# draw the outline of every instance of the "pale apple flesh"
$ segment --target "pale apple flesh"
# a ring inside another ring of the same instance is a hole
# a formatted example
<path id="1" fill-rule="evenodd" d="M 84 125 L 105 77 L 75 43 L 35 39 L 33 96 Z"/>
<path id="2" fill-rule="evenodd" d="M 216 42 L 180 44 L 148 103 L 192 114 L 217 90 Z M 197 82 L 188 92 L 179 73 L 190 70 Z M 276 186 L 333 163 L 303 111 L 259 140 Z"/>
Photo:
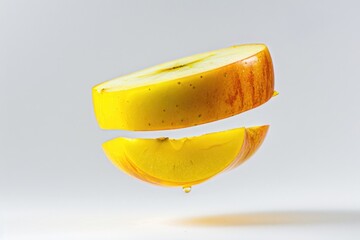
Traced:
<path id="1" fill-rule="evenodd" d="M 152 67 L 127 75 L 110 80 L 96 86 L 95 89 L 100 92 L 105 91 L 113 91 L 129 89 L 151 84 L 155 84 L 168 81 L 189 77 L 189 76 L 202 73 L 226 66 L 240 60 L 246 59 L 264 50 L 264 45 L 252 44 L 245 47 L 239 46 L 235 46 L 210 52 L 198 54 L 192 56 L 186 57 L 165 63 Z"/>
<path id="2" fill-rule="evenodd" d="M 164 186 L 193 186 L 209 179 L 226 170 L 233 169 L 246 160 L 257 150 L 263 141 L 268 130 L 268 125 L 263 126 L 246 128 L 241 128 L 207 134 L 200 136 L 178 139 L 161 138 L 157 139 L 139 139 L 117 138 L 104 143 L 103 148 L 108 158 L 118 167 L 130 175 L 146 182 Z"/>
<path id="3" fill-rule="evenodd" d="M 254 108 L 268 101 L 274 95 L 274 76 L 271 56 L 266 46 L 262 44 L 249 44 L 236 46 L 196 55 L 166 63 L 102 83 L 93 88 L 93 100 L 96 117 L 101 129 L 146 130 L 161 130 L 188 127 L 222 119 Z"/>

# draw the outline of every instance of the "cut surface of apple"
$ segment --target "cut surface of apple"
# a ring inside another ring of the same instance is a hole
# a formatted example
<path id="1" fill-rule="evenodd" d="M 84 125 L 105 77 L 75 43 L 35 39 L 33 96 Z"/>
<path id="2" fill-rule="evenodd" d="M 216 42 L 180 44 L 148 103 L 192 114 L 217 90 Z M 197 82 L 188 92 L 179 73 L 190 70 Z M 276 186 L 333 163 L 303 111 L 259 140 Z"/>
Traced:
<path id="1" fill-rule="evenodd" d="M 188 187 L 205 181 L 226 170 L 233 169 L 246 160 L 257 150 L 263 141 L 268 130 L 268 125 L 248 128 L 240 128 L 219 132 L 211 133 L 199 136 L 177 139 L 162 138 L 152 139 L 142 139 L 116 138 L 103 144 L 103 148 L 107 156 L 112 162 L 116 166 L 124 171 L 128 174 L 146 182 L 164 186 L 177 186 Z"/>
<path id="2" fill-rule="evenodd" d="M 272 61 L 267 47 L 263 44 L 249 44 L 236 46 L 191 56 L 162 64 L 104 82 L 93 88 L 93 103 L 97 120 L 101 128 L 106 129 L 141 130 L 161 130 L 188 127 L 222 119 L 254 108 L 268 101 L 274 95 L 274 77 Z"/>

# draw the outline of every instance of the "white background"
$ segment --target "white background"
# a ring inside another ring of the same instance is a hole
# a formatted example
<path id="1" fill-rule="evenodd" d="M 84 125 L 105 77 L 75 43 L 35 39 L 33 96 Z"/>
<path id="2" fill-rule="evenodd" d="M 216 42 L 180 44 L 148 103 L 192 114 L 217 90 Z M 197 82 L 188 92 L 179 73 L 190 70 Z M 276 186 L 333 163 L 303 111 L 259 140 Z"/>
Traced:
<path id="1" fill-rule="evenodd" d="M 360 57 L 359 5 L 354 1 L 96 1 L 9 1 L 0 0 L 0 78 L 2 90 L 0 96 L 0 239 L 10 240 L 25 239 L 198 239 L 346 239 L 360 239 L 360 96 Z M 281 94 L 259 108 L 222 121 L 179 131 L 151 132 L 103 131 L 99 129 L 93 114 L 91 88 L 100 82 L 166 61 L 193 54 L 238 44 L 266 42 L 273 57 L 277 89 Z M 263 124 L 271 124 L 271 129 L 263 146 L 253 158 L 236 170 L 220 175 L 205 183 L 194 187 L 190 194 L 185 194 L 179 189 L 157 187 L 138 181 L 117 170 L 105 157 L 100 146 L 103 141 L 119 136 L 149 137 L 156 136 L 186 136 L 236 127 Z"/>

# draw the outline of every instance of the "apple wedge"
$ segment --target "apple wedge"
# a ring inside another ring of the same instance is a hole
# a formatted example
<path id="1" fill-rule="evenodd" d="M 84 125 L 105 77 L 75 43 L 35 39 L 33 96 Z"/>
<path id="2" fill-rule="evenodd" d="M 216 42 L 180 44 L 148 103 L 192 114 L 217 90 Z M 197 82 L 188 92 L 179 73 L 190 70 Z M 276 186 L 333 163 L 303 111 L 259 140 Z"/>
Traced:
<path id="1" fill-rule="evenodd" d="M 146 182 L 164 186 L 183 186 L 185 190 L 194 185 L 205 181 L 226 170 L 233 169 L 246 160 L 259 148 L 265 138 L 269 125 L 247 128 L 240 128 L 219 132 L 211 133 L 199 136 L 177 139 L 162 138 L 152 139 L 142 139 L 116 138 L 103 144 L 103 148 L 107 156 L 112 162 L 116 166 L 124 171 L 128 174 Z"/>
<path id="2" fill-rule="evenodd" d="M 110 80 L 95 86 L 92 93 L 96 118 L 101 128 L 106 129 L 141 130 L 161 130 L 188 127 L 222 119 L 254 108 L 268 101 L 274 95 L 274 75 L 272 61 L 268 48 L 263 44 L 240 45 L 187 57 L 148 68 L 144 70 Z"/>

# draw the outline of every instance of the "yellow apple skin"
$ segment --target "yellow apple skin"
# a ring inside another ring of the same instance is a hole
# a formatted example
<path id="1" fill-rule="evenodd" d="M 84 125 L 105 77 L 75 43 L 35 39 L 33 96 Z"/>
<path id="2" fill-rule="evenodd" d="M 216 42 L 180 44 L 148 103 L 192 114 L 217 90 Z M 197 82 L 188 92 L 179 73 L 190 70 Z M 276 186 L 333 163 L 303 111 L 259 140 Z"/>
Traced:
<path id="1" fill-rule="evenodd" d="M 93 89 L 93 100 L 96 117 L 101 129 L 117 129 L 141 131 L 174 129 L 188 127 L 218 120 L 238 114 L 256 107 L 268 101 L 274 95 L 274 74 L 272 60 L 268 48 L 264 45 L 263 50 L 252 56 L 219 68 L 182 78 L 125 90 L 112 91 Z"/>
<path id="2" fill-rule="evenodd" d="M 243 149 L 240 153 L 238 157 L 227 167 L 227 170 L 231 170 L 238 167 L 238 166 L 246 161 L 259 149 L 263 142 L 264 141 L 269 129 L 269 125 L 264 125 L 262 126 L 258 126 L 247 128 L 245 128 L 246 133 L 246 137 L 244 143 Z"/>
<path id="3" fill-rule="evenodd" d="M 233 129 L 221 132 L 217 132 L 189 138 L 175 139 L 162 138 L 158 139 L 139 139 L 117 138 L 104 143 L 103 146 L 104 152 L 113 164 L 128 174 L 143 181 L 154 184 L 164 186 L 172 186 L 189 187 L 203 182 L 226 170 L 230 170 L 237 167 L 255 153 L 262 143 L 267 133 L 269 125 L 254 127 Z"/>

